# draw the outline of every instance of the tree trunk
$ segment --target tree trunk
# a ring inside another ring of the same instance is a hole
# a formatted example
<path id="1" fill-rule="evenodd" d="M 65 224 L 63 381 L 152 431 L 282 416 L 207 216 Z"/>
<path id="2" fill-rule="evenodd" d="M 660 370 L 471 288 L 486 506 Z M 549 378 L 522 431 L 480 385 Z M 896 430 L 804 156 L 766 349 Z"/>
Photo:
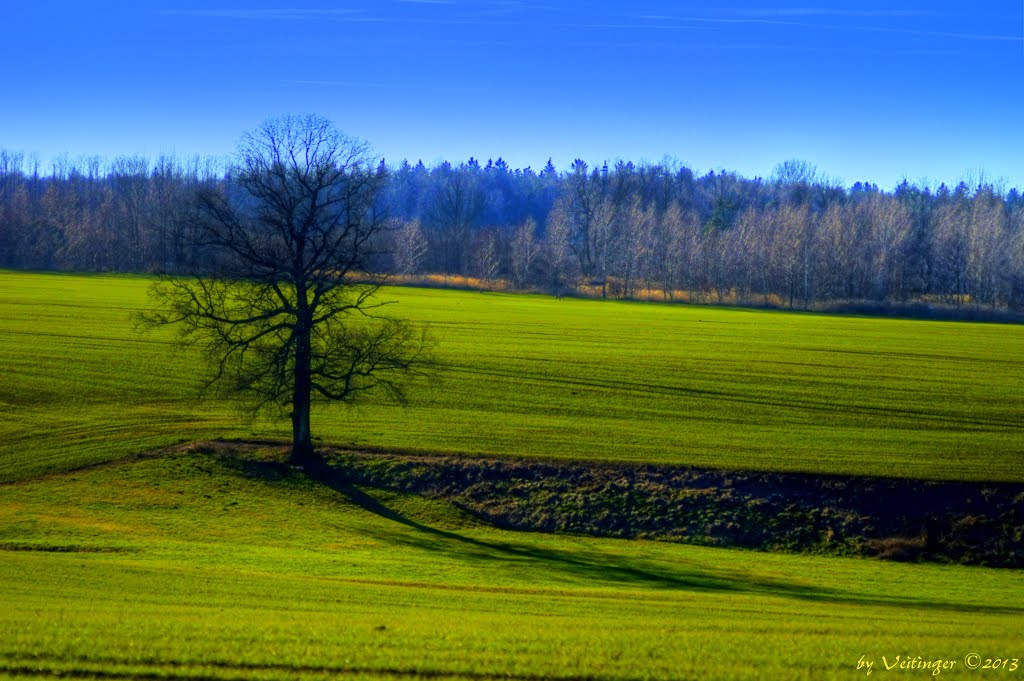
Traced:
<path id="1" fill-rule="evenodd" d="M 293 433 L 293 442 L 291 454 L 292 464 L 303 465 L 313 461 L 314 457 L 310 425 L 311 379 L 311 347 L 308 327 L 300 323 L 296 329 L 296 357 L 292 415 Z"/>

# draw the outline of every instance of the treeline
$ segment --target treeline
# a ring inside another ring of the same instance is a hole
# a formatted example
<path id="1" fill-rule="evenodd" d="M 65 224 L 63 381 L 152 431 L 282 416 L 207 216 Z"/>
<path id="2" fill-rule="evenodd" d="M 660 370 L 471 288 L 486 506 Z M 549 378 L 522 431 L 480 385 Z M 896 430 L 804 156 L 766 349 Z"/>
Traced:
<path id="1" fill-rule="evenodd" d="M 27 169 L 24 155 L 0 149 L 0 267 L 86 271 L 141 272 L 178 271 L 193 259 L 192 234 L 196 216 L 195 195 L 199 187 L 223 184 L 225 174 L 214 160 L 194 158 L 186 161 L 163 156 L 154 161 L 138 156 L 118 158 L 108 164 L 98 157 L 73 161 L 63 158 L 54 163 L 50 173 L 41 174 L 37 162 Z"/>
<path id="2" fill-rule="evenodd" d="M 670 163 L 591 167 L 579 160 L 561 173 L 549 163 L 543 170 L 513 169 L 501 160 L 481 164 L 473 160 L 460 164 L 393 166 L 379 208 L 388 212 L 393 228 L 382 236 L 380 269 L 406 275 L 430 273 L 469 276 L 515 288 L 568 293 L 584 289 L 609 297 L 666 297 L 801 307 L 848 303 L 923 303 L 997 310 L 1024 311 L 1024 200 L 1018 190 L 1002 191 L 987 183 L 931 188 L 904 183 L 889 192 L 864 182 L 845 188 L 820 176 L 807 163 L 785 162 L 767 179 L 712 172 L 699 176 L 688 168 Z M 0 150 L 0 267 L 138 272 L 183 271 L 197 256 L 191 232 L 196 220 L 194 197 L 198 187 L 228 187 L 231 175 L 211 160 L 128 157 L 105 163 L 98 159 L 58 162 L 44 175 L 18 154 Z"/>

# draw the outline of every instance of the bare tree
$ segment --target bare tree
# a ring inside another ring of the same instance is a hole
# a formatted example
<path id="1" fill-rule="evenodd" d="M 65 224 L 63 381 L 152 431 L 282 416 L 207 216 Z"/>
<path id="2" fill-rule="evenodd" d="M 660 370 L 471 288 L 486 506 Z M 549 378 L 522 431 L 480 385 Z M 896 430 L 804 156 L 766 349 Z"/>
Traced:
<path id="1" fill-rule="evenodd" d="M 777 290 L 787 298 L 789 307 L 793 308 L 797 299 L 801 299 L 806 306 L 811 290 L 812 256 L 815 237 L 814 221 L 806 204 L 797 207 L 785 205 L 773 211 L 771 229 L 773 233 L 773 243 L 771 265 L 778 283 Z"/>
<path id="2" fill-rule="evenodd" d="M 293 429 L 292 461 L 303 464 L 313 459 L 309 409 L 313 398 L 350 401 L 376 390 L 402 401 L 406 378 L 427 366 L 426 338 L 408 323 L 380 315 L 384 303 L 377 295 L 383 279 L 372 272 L 375 237 L 388 223 L 378 209 L 378 196 L 387 175 L 384 167 L 375 166 L 365 143 L 343 135 L 326 119 L 310 115 L 273 119 L 243 137 L 228 184 L 199 192 L 200 219 L 195 247 L 206 250 L 210 264 L 188 278 L 165 277 L 150 289 L 157 311 L 142 316 L 144 325 L 178 325 L 183 340 L 197 346 L 212 365 L 207 385 L 245 397 L 244 403 L 255 412 L 267 407 L 290 410 Z"/>
<path id="3" fill-rule="evenodd" d="M 865 216 L 862 221 L 866 224 L 869 237 L 865 240 L 868 251 L 866 258 L 867 262 L 868 282 L 863 297 L 881 300 L 902 298 L 900 289 L 904 276 L 904 263 L 905 244 L 911 230 L 911 216 L 906 207 L 893 198 L 877 195 L 864 202 Z"/>
<path id="4" fill-rule="evenodd" d="M 548 217 L 548 231 L 546 243 L 546 256 L 549 278 L 548 286 L 551 292 L 558 298 L 564 296 L 569 289 L 575 287 L 575 282 L 579 274 L 578 261 L 573 256 L 574 251 L 572 247 L 572 224 L 562 202 L 556 202 Z"/>
<path id="5" fill-rule="evenodd" d="M 601 288 L 601 299 L 607 298 L 608 292 L 609 277 L 612 273 L 616 258 L 617 250 L 620 245 L 616 238 L 615 207 L 608 198 L 595 205 L 590 217 L 590 225 L 587 231 L 590 240 L 591 266 L 592 267 L 590 285 L 599 284 Z"/>
<path id="6" fill-rule="evenodd" d="M 969 258 L 971 235 L 971 223 L 970 204 L 966 194 L 966 186 L 960 185 L 952 200 L 940 206 L 936 213 L 935 235 L 932 244 L 934 250 L 933 261 L 936 266 L 935 278 L 937 286 L 945 302 L 957 307 L 964 303 L 969 292 Z"/>
<path id="7" fill-rule="evenodd" d="M 489 229 L 480 233 L 475 241 L 474 254 L 474 269 L 476 274 L 487 289 L 493 289 L 499 272 L 501 261 L 499 250 L 498 238 L 496 229 Z"/>
<path id="8" fill-rule="evenodd" d="M 618 269 L 624 285 L 624 295 L 628 298 L 636 296 L 637 280 L 642 281 L 649 290 L 654 276 L 651 273 L 652 251 L 655 246 L 654 239 L 654 231 L 658 221 L 653 204 L 644 204 L 639 196 L 634 196 L 624 208 L 619 223 L 619 229 L 616 238 L 618 249 Z"/>
<path id="9" fill-rule="evenodd" d="M 696 272 L 701 255 L 700 228 L 699 216 L 692 210 L 683 210 L 677 202 L 673 201 L 668 207 L 662 217 L 663 227 L 668 239 L 666 247 L 664 285 L 667 294 L 670 299 L 674 296 L 676 288 L 680 287 L 692 289 L 696 287 Z"/>
<path id="10" fill-rule="evenodd" d="M 1001 296 L 1002 280 L 1013 267 L 1008 256 L 1012 251 L 1008 228 L 1008 218 L 1001 198 L 988 185 L 979 189 L 973 200 L 970 231 L 968 237 L 968 278 L 971 300 L 974 305 L 988 304 L 994 308 Z"/>
<path id="11" fill-rule="evenodd" d="M 422 265 L 428 253 L 428 243 L 423 233 L 419 220 L 413 220 L 405 223 L 397 229 L 395 234 L 393 255 L 395 271 L 400 274 L 410 275 L 420 273 Z"/>
<path id="12" fill-rule="evenodd" d="M 1011 264 L 1011 269 L 1007 276 L 1008 300 L 1008 307 L 1012 310 L 1024 310 L 1024 224 L 1018 224 L 1012 232 L 1008 257 Z"/>
<path id="13" fill-rule="evenodd" d="M 509 252 L 510 270 L 513 287 L 520 290 L 525 289 L 531 280 L 531 275 L 541 254 L 541 244 L 536 237 L 536 223 L 532 218 L 528 218 L 525 222 L 516 228 L 509 245 Z"/>

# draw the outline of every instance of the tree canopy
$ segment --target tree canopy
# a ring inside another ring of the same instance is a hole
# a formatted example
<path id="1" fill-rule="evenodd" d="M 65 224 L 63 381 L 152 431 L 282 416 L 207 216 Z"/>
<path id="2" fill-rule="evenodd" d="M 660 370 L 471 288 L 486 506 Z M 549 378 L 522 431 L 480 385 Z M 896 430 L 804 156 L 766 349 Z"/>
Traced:
<path id="1" fill-rule="evenodd" d="M 177 325 L 185 342 L 197 346 L 211 364 L 207 386 L 242 396 L 249 410 L 290 409 L 293 431 L 292 459 L 307 463 L 313 455 L 309 408 L 313 399 L 352 401 L 373 391 L 403 400 L 405 381 L 428 366 L 427 337 L 408 323 L 383 314 L 386 302 L 378 296 L 385 277 L 372 269 L 382 236 L 390 225 L 378 199 L 387 180 L 387 169 L 374 161 L 365 142 L 343 135 L 327 119 L 306 115 L 272 119 L 243 137 L 226 181 L 205 186 L 198 192 L 192 248 L 196 255 L 188 276 L 165 276 L 151 288 L 155 311 L 142 317 L 147 325 Z"/>

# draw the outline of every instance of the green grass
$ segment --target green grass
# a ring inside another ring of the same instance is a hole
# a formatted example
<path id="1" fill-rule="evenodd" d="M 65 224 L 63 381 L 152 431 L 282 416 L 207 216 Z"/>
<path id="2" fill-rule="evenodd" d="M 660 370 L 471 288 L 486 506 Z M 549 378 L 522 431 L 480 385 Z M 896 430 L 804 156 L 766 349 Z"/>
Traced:
<path id="1" fill-rule="evenodd" d="M 392 312 L 433 325 L 440 359 L 448 365 L 441 384 L 413 389 L 410 407 L 318 405 L 313 414 L 314 433 L 328 441 L 352 446 L 451 453 L 670 463 L 736 468 L 882 475 L 921 478 L 1022 481 L 1024 472 L 1024 326 L 895 320 L 665 305 L 553 299 L 549 297 L 397 288 L 385 292 L 399 302 Z M 138 336 L 128 314 L 146 306 L 146 278 L 0 272 L 0 480 L 11 480 L 120 457 L 173 442 L 218 436 L 287 435 L 284 422 L 243 423 L 228 403 L 196 400 L 197 360 L 176 350 L 165 334 Z"/>
<path id="2" fill-rule="evenodd" d="M 413 673 L 473 678 L 730 679 L 735 678 L 854 679 L 859 658 L 906 655 L 958 660 L 956 677 L 964 677 L 963 656 L 1021 657 L 1024 575 L 1017 571 L 764 554 L 658 543 L 505 532 L 477 524 L 445 503 L 368 490 L 336 491 L 272 462 L 273 452 L 243 460 L 193 453 L 147 459 L 0 486 L 0 677 L 59 674 L 105 678 L 419 678 Z"/>
<path id="3" fill-rule="evenodd" d="M 327 487 L 277 463 L 280 452 L 243 460 L 192 452 L 59 473 L 181 441 L 219 436 L 284 435 L 283 423 L 242 423 L 229 403 L 195 400 L 197 359 L 177 350 L 166 334 L 136 335 L 128 315 L 146 305 L 145 278 L 0 273 L 0 480 L 18 481 L 0 485 L 0 677 L 273 679 L 546 678 L 644 679 L 715 678 L 844 679 L 858 677 L 857 660 L 910 655 L 959 661 L 955 676 L 964 676 L 963 656 L 1021 657 L 1022 571 L 765 554 L 649 542 L 507 532 L 484 526 L 443 502 L 366 489 Z M 1010 326 L 915 322 L 393 288 L 397 313 L 432 323 L 447 370 L 442 384 L 416 387 L 411 406 L 318 407 L 313 424 L 322 438 L 344 444 L 423 451 L 696 464 L 726 467 L 881 474 L 950 479 L 1024 480 L 1024 328 Z"/>

